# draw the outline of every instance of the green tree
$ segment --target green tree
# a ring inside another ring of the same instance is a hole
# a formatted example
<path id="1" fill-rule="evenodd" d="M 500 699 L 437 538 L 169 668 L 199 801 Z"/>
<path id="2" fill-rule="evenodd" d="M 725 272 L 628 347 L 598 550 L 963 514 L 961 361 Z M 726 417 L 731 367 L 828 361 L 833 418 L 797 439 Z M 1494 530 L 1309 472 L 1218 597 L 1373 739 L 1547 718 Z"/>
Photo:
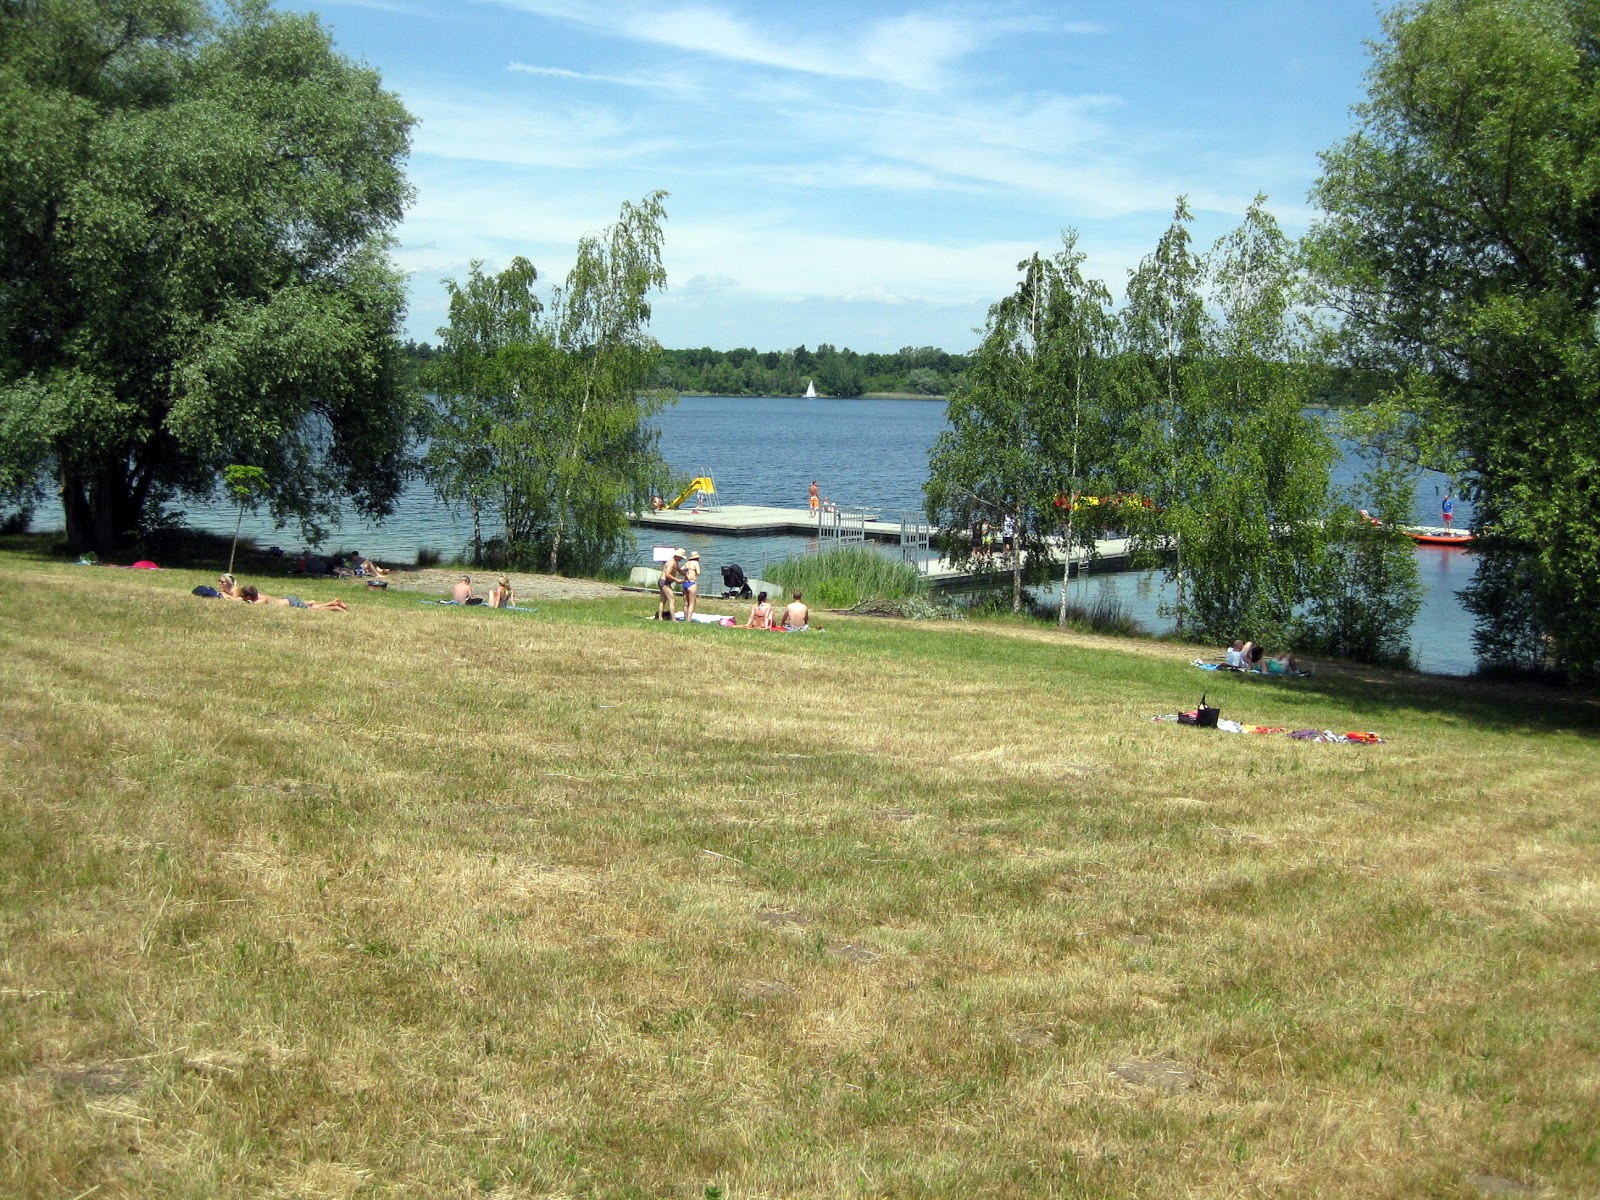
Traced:
<path id="1" fill-rule="evenodd" d="M 224 484 L 228 492 L 238 505 L 235 533 L 233 537 L 227 571 L 233 573 L 237 544 L 246 506 L 254 509 L 257 499 L 267 490 L 268 482 L 266 475 L 260 468 L 238 464 L 229 464 L 223 471 Z"/>
<path id="2" fill-rule="evenodd" d="M 1187 544 L 1197 520 L 1179 506 L 1196 492 L 1187 473 L 1205 458 L 1201 445 L 1206 410 L 1208 331 L 1202 288 L 1204 266 L 1192 248 L 1191 214 L 1185 197 L 1177 199 L 1173 220 L 1152 253 L 1131 273 L 1121 314 L 1117 405 L 1123 414 L 1123 473 L 1163 520 L 1134 519 L 1130 531 L 1138 555 L 1170 555 L 1169 573 L 1175 585 L 1172 613 L 1179 632 L 1186 628 L 1190 603 Z M 1144 508 L 1129 509 L 1137 519 L 1145 515 Z"/>
<path id="3" fill-rule="evenodd" d="M 1395 438 L 1367 428 L 1360 432 L 1374 459 L 1329 515 L 1308 603 L 1296 623 L 1295 646 L 1306 652 L 1321 652 L 1356 661 L 1393 664 L 1407 663 L 1411 654 L 1411 631 L 1423 594 L 1414 543 L 1402 531 L 1414 504 L 1416 470 L 1395 453 Z"/>
<path id="4" fill-rule="evenodd" d="M 1326 153 L 1315 195 L 1327 215 L 1313 232 L 1316 261 L 1343 319 L 1351 365 L 1403 381 L 1387 404 L 1411 430 L 1414 459 L 1458 475 L 1475 504 L 1480 544 L 1509 560 L 1480 579 L 1480 649 L 1508 646 L 1522 658 L 1517 630 L 1483 630 L 1498 620 L 1548 630 L 1553 661 L 1579 674 L 1600 670 L 1600 526 L 1593 518 L 1600 453 L 1600 219 L 1600 7 L 1586 0 L 1423 0 L 1398 6 L 1385 18 L 1385 39 L 1375 47 L 1356 132 Z M 1499 602 L 1485 590 L 1529 595 L 1536 618 Z"/>
<path id="5" fill-rule="evenodd" d="M 930 451 L 930 478 L 924 489 L 929 519 L 947 530 L 944 551 L 955 561 L 971 558 L 971 544 L 962 534 L 979 521 L 1000 527 L 1009 522 L 1014 531 L 1014 551 L 1009 562 L 1013 611 L 1021 611 L 1023 583 L 1045 577 L 1057 528 L 1057 496 L 1071 489 L 1074 476 L 1072 414 L 1083 397 L 1076 376 L 1093 321 L 1087 310 L 1099 302 L 1077 271 L 1082 259 L 1070 235 L 1064 250 L 1052 260 L 1035 254 L 1017 266 L 1023 276 L 1014 292 L 990 307 L 984 336 L 963 381 L 951 397 L 947 411 L 948 428 Z"/>
<path id="6" fill-rule="evenodd" d="M 1111 390 L 1108 369 L 1116 335 L 1109 292 L 1101 281 L 1085 279 L 1081 271 L 1086 255 L 1077 249 L 1078 231 L 1069 229 L 1063 233 L 1063 245 L 1051 262 L 1045 310 L 1041 369 L 1053 401 L 1048 442 L 1050 466 L 1046 481 L 1053 495 L 1041 498 L 1040 514 L 1065 514 L 1061 526 L 1063 563 L 1057 622 L 1066 623 L 1068 584 L 1075 550 L 1092 554 L 1098 538 L 1104 534 L 1114 511 L 1097 500 L 1116 491 L 1117 424 L 1109 404 Z M 1095 497 L 1096 503 L 1085 503 L 1085 497 Z"/>
<path id="7" fill-rule="evenodd" d="M 505 271 L 491 278 L 483 276 L 481 262 L 473 261 L 465 285 L 448 279 L 450 324 L 440 329 L 441 349 L 429 362 L 425 378 L 436 394 L 424 471 L 439 498 L 449 505 L 466 504 L 473 524 L 472 562 L 484 564 L 483 522 L 487 512 L 515 511 L 504 495 L 506 431 L 518 421 L 518 398 L 530 388 L 529 372 L 542 305 L 534 291 L 538 271 L 524 258 L 516 257 Z M 515 538 L 508 523 L 505 542 Z"/>
<path id="8" fill-rule="evenodd" d="M 593 570 L 619 553 L 628 539 L 627 506 L 642 507 L 649 494 L 650 478 L 660 464 L 646 419 L 665 402 L 660 395 L 645 393 L 660 347 L 648 331 L 653 293 L 667 285 L 662 259 L 665 191 L 648 193 L 639 204 L 624 203 L 618 220 L 601 235 L 585 237 L 565 284 L 552 299 L 552 327 L 559 354 L 550 360 L 560 371 L 547 395 L 559 405 L 554 425 L 560 440 L 554 465 L 556 505 L 548 543 L 548 570 Z"/>
<path id="9" fill-rule="evenodd" d="M 1321 425 L 1301 411 L 1314 373 L 1308 330 L 1295 309 L 1303 291 L 1293 248 L 1257 196 L 1240 226 L 1200 259 L 1189 248 L 1187 207 L 1180 199 L 1174 222 L 1155 252 L 1134 274 L 1124 315 L 1133 453 L 1136 487 L 1155 497 L 1160 515 L 1141 529 L 1141 539 L 1169 551 L 1179 625 L 1197 636 L 1279 638 L 1288 634 L 1296 607 L 1309 597 L 1319 568 L 1333 447 Z"/>
<path id="10" fill-rule="evenodd" d="M 476 262 L 465 284 L 447 281 L 451 296 L 450 319 L 430 378 L 439 396 L 425 468 L 437 494 L 448 503 L 467 503 L 474 519 L 474 559 L 587 575 L 610 565 L 629 544 L 627 509 L 644 506 L 652 479 L 666 476 L 647 418 L 663 401 L 644 389 L 655 376 L 657 348 L 647 332 L 650 293 L 666 281 L 660 262 L 664 193 L 657 192 L 638 205 L 624 204 L 618 224 L 581 242 L 575 266 L 545 308 L 534 293 L 537 271 L 521 257 L 496 276 L 486 277 Z M 492 513 L 502 529 L 496 553 L 488 555 L 481 522 Z"/>
<path id="11" fill-rule="evenodd" d="M 386 236 L 410 195 L 402 170 L 412 119 L 372 70 L 341 57 L 314 16 L 275 14 L 263 0 L 242 0 L 215 20 L 200 0 L 34 0 L 0 6 L 0 345 L 0 486 L 21 497 L 48 471 L 59 486 L 70 543 L 109 549 L 152 520 L 175 497 L 212 495 L 224 464 L 250 461 L 267 471 L 272 512 L 313 521 L 345 498 L 370 517 L 387 512 L 401 485 L 414 396 L 400 381 L 397 346 L 403 283 L 386 258 Z"/>

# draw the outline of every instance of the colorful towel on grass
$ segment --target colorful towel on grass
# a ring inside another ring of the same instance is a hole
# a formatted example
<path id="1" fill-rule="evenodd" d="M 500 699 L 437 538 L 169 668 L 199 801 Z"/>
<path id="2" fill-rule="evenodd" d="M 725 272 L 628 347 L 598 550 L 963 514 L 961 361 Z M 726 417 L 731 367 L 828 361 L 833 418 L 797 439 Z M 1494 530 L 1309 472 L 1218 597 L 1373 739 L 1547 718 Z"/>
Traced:
<path id="1" fill-rule="evenodd" d="M 1218 723 L 1216 728 L 1221 732 L 1263 735 L 1276 735 L 1283 734 L 1295 740 L 1334 744 L 1384 744 L 1384 739 L 1373 731 L 1350 731 L 1342 734 L 1331 730 L 1304 729 L 1289 731 L 1285 727 L 1248 724 L 1222 719 Z M 1150 721 L 1178 723 L 1179 713 L 1152 715 Z"/>
<path id="2" fill-rule="evenodd" d="M 431 605 L 480 608 L 490 611 L 531 612 L 539 611 L 532 607 L 514 605 L 499 609 L 495 609 L 485 603 L 471 605 L 458 602 L 452 599 L 440 599 L 436 600 L 418 600 L 419 604 Z"/>
<path id="3" fill-rule="evenodd" d="M 1234 673 L 1255 674 L 1270 677 L 1293 677 L 1297 678 L 1310 677 L 1313 673 L 1309 671 L 1259 672 L 1252 672 L 1249 668 L 1235 667 L 1220 663 L 1209 663 L 1200 659 L 1195 659 L 1191 664 L 1197 668 L 1208 671 L 1225 671 Z"/>

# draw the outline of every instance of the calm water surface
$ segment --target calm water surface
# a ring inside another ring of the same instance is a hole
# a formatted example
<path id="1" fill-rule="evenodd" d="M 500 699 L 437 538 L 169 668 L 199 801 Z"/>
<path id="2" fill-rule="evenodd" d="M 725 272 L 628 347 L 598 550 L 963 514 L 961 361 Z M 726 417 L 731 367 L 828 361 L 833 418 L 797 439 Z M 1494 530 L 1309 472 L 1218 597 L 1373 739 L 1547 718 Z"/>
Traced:
<path id="1" fill-rule="evenodd" d="M 721 502 L 804 508 L 811 479 L 816 479 L 822 494 L 848 508 L 863 507 L 889 518 L 904 512 L 920 513 L 929 451 L 945 424 L 945 402 L 689 396 L 657 415 L 662 453 L 678 473 L 714 477 Z M 1417 551 L 1427 592 L 1412 642 L 1424 671 L 1465 674 L 1473 668 L 1469 619 L 1455 594 L 1470 581 L 1476 560 L 1470 552 L 1420 546 Z M 395 513 L 381 525 L 351 520 L 331 531 L 325 549 L 358 549 L 373 557 L 409 561 L 422 546 L 453 556 L 470 540 L 470 520 L 438 503 L 424 483 L 412 482 L 401 497 Z M 676 533 L 680 543 L 701 551 L 714 582 L 718 566 L 737 561 L 751 574 L 815 543 L 793 536 L 718 537 Z M 1072 600 L 1090 601 L 1098 590 L 1111 593 L 1151 631 L 1168 627 L 1156 612 L 1162 597 L 1159 578 L 1139 572 L 1092 575 L 1074 582 Z M 1444 480 L 1429 474 L 1418 484 L 1415 523 L 1437 525 Z M 235 514 L 223 503 L 190 507 L 190 524 L 231 535 Z M 263 544 L 299 550 L 298 534 L 276 530 L 267 519 L 245 516 L 244 532 Z M 1348 456 L 1334 471 L 1336 487 L 1354 481 L 1361 464 Z M 1454 515 L 1460 528 L 1472 526 L 1472 505 L 1458 499 Z M 656 534 L 647 533 L 640 543 L 638 561 L 647 562 Z"/>

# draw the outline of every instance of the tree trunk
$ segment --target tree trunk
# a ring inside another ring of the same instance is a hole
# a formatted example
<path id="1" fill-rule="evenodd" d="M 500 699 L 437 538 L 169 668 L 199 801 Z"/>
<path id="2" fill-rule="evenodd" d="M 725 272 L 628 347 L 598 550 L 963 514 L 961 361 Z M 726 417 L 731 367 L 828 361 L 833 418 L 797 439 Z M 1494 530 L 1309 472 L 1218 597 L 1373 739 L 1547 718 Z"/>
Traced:
<path id="1" fill-rule="evenodd" d="M 1071 574 L 1075 526 L 1075 510 L 1079 495 L 1075 481 L 1069 495 L 1070 504 L 1067 522 L 1062 587 L 1058 611 L 1058 627 L 1064 627 L 1067 620 L 1067 592 Z"/>
<path id="2" fill-rule="evenodd" d="M 61 492 L 68 545 L 76 552 L 92 551 L 103 556 L 112 555 L 124 546 L 137 531 L 142 513 L 142 490 L 133 487 L 126 471 L 113 466 L 105 466 L 95 475 L 64 467 L 61 473 Z"/>
<path id="3" fill-rule="evenodd" d="M 569 509 L 573 481 L 572 464 L 576 459 L 581 443 L 583 428 L 592 391 L 592 378 L 585 381 L 584 392 L 568 455 L 569 463 L 560 504 L 557 509 L 555 528 L 552 539 L 548 570 L 551 575 L 558 574 L 559 554 L 563 539 L 566 516 Z M 598 350 L 595 355 L 594 364 L 597 368 L 599 356 Z"/>
<path id="4" fill-rule="evenodd" d="M 1022 606 L 1021 600 L 1022 596 L 1021 533 L 1021 522 L 1018 515 L 1012 515 L 1013 534 L 1012 545 L 1010 553 L 1012 572 L 1012 613 L 1020 613 Z"/>

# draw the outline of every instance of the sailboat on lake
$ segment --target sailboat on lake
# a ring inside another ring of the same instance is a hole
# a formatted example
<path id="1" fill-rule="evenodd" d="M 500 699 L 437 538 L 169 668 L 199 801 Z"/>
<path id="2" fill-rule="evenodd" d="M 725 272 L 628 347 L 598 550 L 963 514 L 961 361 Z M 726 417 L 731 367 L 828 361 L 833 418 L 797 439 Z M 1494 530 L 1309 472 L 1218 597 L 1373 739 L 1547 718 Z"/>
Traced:
<path id="1" fill-rule="evenodd" d="M 807 388 L 803 398 L 811 399 L 818 398 L 818 394 L 815 388 L 814 380 L 808 380 Z"/>

